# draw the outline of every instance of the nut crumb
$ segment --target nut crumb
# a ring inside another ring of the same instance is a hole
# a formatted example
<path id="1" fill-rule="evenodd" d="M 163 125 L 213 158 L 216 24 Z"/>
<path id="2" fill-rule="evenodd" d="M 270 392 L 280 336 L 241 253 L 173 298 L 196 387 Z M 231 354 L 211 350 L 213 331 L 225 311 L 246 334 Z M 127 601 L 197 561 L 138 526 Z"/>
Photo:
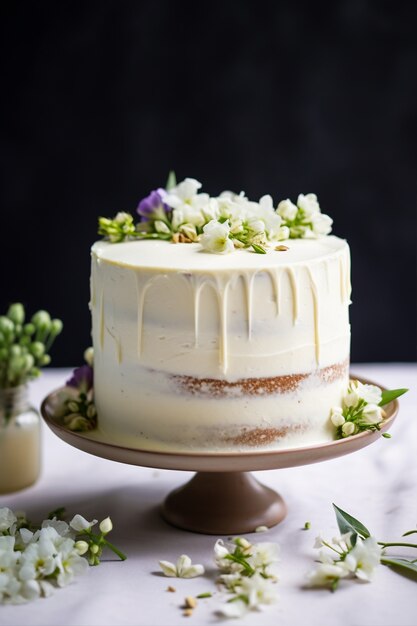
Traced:
<path id="1" fill-rule="evenodd" d="M 286 251 L 290 249 L 287 246 L 283 245 L 279 245 L 275 247 L 275 250 L 280 251 Z"/>
<path id="2" fill-rule="evenodd" d="M 183 610 L 183 616 L 187 616 L 187 617 L 192 615 L 193 614 L 193 610 L 190 608 Z"/>
<path id="3" fill-rule="evenodd" d="M 187 596 L 185 599 L 184 604 L 186 609 L 194 609 L 197 605 L 196 599 L 195 598 L 191 596 Z"/>
<path id="4" fill-rule="evenodd" d="M 173 234 L 172 239 L 173 243 L 192 243 L 192 240 L 183 233 L 179 232 L 177 232 Z"/>
<path id="5" fill-rule="evenodd" d="M 176 588 L 172 586 L 168 586 L 166 591 L 171 592 L 176 592 Z"/>

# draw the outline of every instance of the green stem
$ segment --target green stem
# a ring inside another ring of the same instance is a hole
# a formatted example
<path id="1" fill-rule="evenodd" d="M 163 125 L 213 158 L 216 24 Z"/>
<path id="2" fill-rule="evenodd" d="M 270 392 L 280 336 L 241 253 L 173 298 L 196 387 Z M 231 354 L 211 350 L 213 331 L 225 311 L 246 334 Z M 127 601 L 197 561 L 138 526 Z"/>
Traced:
<path id="1" fill-rule="evenodd" d="M 417 544 L 408 543 L 402 542 L 389 542 L 391 543 L 378 542 L 378 545 L 380 545 L 384 547 L 384 548 L 389 547 L 410 547 L 417 548 Z"/>
<path id="2" fill-rule="evenodd" d="M 106 539 L 103 539 L 103 543 L 110 549 L 123 561 L 127 559 L 127 556 Z"/>

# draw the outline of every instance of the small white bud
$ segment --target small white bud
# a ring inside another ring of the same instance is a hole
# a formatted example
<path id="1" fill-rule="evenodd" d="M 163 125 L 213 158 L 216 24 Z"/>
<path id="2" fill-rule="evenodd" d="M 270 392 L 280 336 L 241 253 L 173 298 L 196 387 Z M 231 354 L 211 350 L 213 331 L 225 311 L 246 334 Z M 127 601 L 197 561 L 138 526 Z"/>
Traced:
<path id="1" fill-rule="evenodd" d="M 349 436 L 353 434 L 355 430 L 355 425 L 351 422 L 345 422 L 342 427 L 342 431 L 345 436 Z"/>
<path id="2" fill-rule="evenodd" d="M 94 352 L 94 351 L 93 347 L 89 346 L 84 352 L 84 358 L 88 365 L 93 366 Z"/>
<path id="3" fill-rule="evenodd" d="M 89 546 L 87 542 L 82 540 L 80 540 L 76 542 L 74 547 L 75 547 L 76 552 L 81 556 L 87 552 L 89 548 Z"/>
<path id="4" fill-rule="evenodd" d="M 100 530 L 103 534 L 107 534 L 108 533 L 112 530 L 113 526 L 112 522 L 109 516 L 101 521 L 99 526 Z"/>

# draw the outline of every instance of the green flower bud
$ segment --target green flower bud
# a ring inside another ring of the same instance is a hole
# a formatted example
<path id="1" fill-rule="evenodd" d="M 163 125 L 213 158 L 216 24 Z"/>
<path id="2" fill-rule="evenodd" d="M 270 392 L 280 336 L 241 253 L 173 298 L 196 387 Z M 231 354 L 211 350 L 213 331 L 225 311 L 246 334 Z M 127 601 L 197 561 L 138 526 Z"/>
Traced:
<path id="1" fill-rule="evenodd" d="M 67 405 L 68 409 L 73 413 L 77 413 L 79 410 L 79 406 L 77 402 L 75 401 L 69 401 Z"/>
<path id="2" fill-rule="evenodd" d="M 32 335 L 35 331 L 36 329 L 34 324 L 32 323 L 28 323 L 23 326 L 23 331 L 25 335 Z"/>
<path id="3" fill-rule="evenodd" d="M 59 319 L 53 319 L 51 323 L 51 327 L 50 330 L 51 334 L 55 336 L 59 335 L 62 331 L 63 327 L 63 322 Z"/>
<path id="4" fill-rule="evenodd" d="M 97 554 L 99 551 L 99 546 L 96 544 L 92 544 L 90 547 L 90 552 L 93 554 Z"/>
<path id="5" fill-rule="evenodd" d="M 40 365 L 42 366 L 49 365 L 51 361 L 51 357 L 48 355 L 46 354 L 42 356 L 40 360 Z"/>
<path id="6" fill-rule="evenodd" d="M 44 311 L 40 310 L 32 316 L 31 322 L 36 326 L 44 328 L 46 326 L 50 327 L 51 323 L 51 317 L 48 312 L 49 311 Z"/>
<path id="7" fill-rule="evenodd" d="M 7 316 L 13 323 L 17 325 L 21 325 L 24 323 L 25 315 L 25 311 L 23 305 L 20 303 L 15 303 L 11 305 L 8 310 Z"/>
<path id="8" fill-rule="evenodd" d="M 41 372 L 41 371 L 38 367 L 34 367 L 30 370 L 29 375 L 32 378 L 36 378 L 40 376 Z"/>
<path id="9" fill-rule="evenodd" d="M 14 324 L 8 317 L 4 316 L 0 316 L 0 331 L 6 336 L 4 337 L 8 337 L 13 334 L 15 329 Z"/>
<path id="10" fill-rule="evenodd" d="M 29 372 L 33 367 L 34 365 L 34 359 L 32 355 L 31 354 L 27 354 L 23 356 L 23 360 L 25 373 Z"/>
<path id="11" fill-rule="evenodd" d="M 20 338 L 19 343 L 20 345 L 26 347 L 30 345 L 31 344 L 31 340 L 30 336 L 26 335 L 24 335 Z"/>
<path id="12" fill-rule="evenodd" d="M 9 362 L 9 369 L 10 373 L 14 376 L 18 374 L 23 370 L 24 370 L 25 363 L 25 359 L 19 355 L 12 355 Z"/>
<path id="13" fill-rule="evenodd" d="M 45 352 L 45 347 L 43 343 L 38 341 L 36 341 L 30 344 L 30 351 L 33 355 L 38 360 L 42 358 Z"/>
<path id="14" fill-rule="evenodd" d="M 10 353 L 11 357 L 20 357 L 22 353 L 22 349 L 20 345 L 14 344 L 16 345 L 12 345 L 10 349 Z"/>

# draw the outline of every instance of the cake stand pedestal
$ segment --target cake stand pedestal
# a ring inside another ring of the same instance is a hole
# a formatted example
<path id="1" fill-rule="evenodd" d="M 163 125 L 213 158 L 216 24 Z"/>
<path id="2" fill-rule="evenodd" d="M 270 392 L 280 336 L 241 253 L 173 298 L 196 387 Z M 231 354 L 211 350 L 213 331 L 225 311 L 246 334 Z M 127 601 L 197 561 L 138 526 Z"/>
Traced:
<path id="1" fill-rule="evenodd" d="M 190 481 L 183 486 L 171 492 L 167 497 L 162 507 L 162 516 L 168 522 L 177 527 L 196 532 L 208 534 L 231 534 L 252 532 L 259 526 L 263 525 L 269 527 L 276 525 L 286 517 L 287 508 L 283 498 L 273 490 L 261 484 L 248 472 L 198 472 Z"/>
<path id="2" fill-rule="evenodd" d="M 131 448 L 122 441 L 109 440 L 99 429 L 84 433 L 73 432 L 67 429 L 58 416 L 62 414 L 62 387 L 48 395 L 41 404 L 41 413 L 46 423 L 57 436 L 69 444 L 88 453 L 111 460 L 128 464 L 163 469 L 194 471 L 198 472 L 189 482 L 171 492 L 166 498 L 162 506 L 162 515 L 165 520 L 176 527 L 205 534 L 228 535 L 252 532 L 259 526 L 274 526 L 284 519 L 287 509 L 282 497 L 274 491 L 258 482 L 249 472 L 292 467 L 324 461 L 357 451 L 374 442 L 391 426 L 398 412 L 398 403 L 396 399 L 384 407 L 386 418 L 382 423 L 380 431 L 368 431 L 343 439 L 304 447 L 273 450 L 238 452 L 168 452 Z"/>

